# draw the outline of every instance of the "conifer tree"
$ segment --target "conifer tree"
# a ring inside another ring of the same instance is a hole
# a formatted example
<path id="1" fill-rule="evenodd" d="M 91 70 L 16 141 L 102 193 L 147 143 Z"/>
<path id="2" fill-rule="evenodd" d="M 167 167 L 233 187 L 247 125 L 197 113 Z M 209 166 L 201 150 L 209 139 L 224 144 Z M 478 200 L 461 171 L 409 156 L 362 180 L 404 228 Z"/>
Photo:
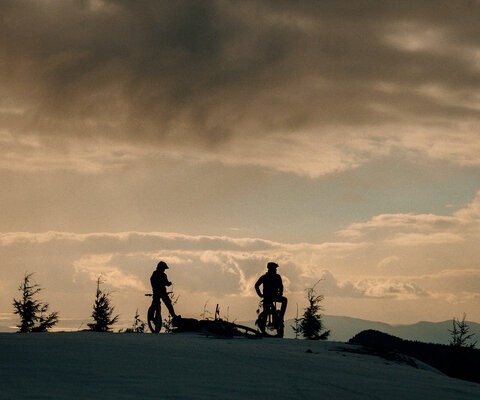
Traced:
<path id="1" fill-rule="evenodd" d="M 458 318 L 453 318 L 453 326 L 452 330 L 449 330 L 451 334 L 451 338 L 450 345 L 456 347 L 465 347 L 474 348 L 478 342 L 468 343 L 476 333 L 470 333 L 470 328 L 465 320 L 467 315 L 464 313 L 461 322 Z"/>
<path id="2" fill-rule="evenodd" d="M 146 327 L 146 323 L 140 319 L 140 315 L 137 308 L 136 312 L 133 325 L 131 329 L 131 332 L 138 333 L 145 333 Z"/>
<path id="3" fill-rule="evenodd" d="M 112 317 L 114 311 L 114 307 L 110 304 L 110 300 L 109 293 L 102 292 L 100 289 L 100 282 L 101 284 L 100 277 L 97 280 L 97 289 L 95 301 L 93 307 L 92 316 L 95 322 L 87 324 L 91 331 L 102 332 L 108 332 L 112 330 L 110 327 L 115 324 L 118 320 L 119 316 Z"/>
<path id="4" fill-rule="evenodd" d="M 33 332 L 46 332 L 58 322 L 58 312 L 48 313 L 49 304 L 39 301 L 34 298 L 42 289 L 39 285 L 31 281 L 33 273 L 25 274 L 23 282 L 19 287 L 19 291 L 23 294 L 20 300 L 14 299 L 13 303 L 14 309 L 14 313 L 20 315 L 20 324 L 16 326 L 18 327 L 20 333 Z"/>
<path id="5" fill-rule="evenodd" d="M 302 318 L 295 318 L 295 325 L 293 328 L 296 334 L 301 334 L 305 339 L 314 340 L 326 340 L 330 334 L 330 330 L 325 330 L 325 328 L 322 319 L 321 311 L 323 311 L 323 307 L 320 303 L 324 300 L 324 295 L 317 295 L 315 288 L 316 284 L 311 288 L 307 289 L 306 298 L 307 296 L 308 306 L 305 310 Z"/>

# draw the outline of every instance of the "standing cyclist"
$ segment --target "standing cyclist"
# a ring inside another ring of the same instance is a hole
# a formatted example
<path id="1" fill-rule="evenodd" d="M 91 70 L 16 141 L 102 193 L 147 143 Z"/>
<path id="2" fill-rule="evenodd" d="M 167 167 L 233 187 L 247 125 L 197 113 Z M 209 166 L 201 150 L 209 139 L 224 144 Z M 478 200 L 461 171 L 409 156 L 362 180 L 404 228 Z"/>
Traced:
<path id="1" fill-rule="evenodd" d="M 152 306 L 160 307 L 160 300 L 162 300 L 164 304 L 167 308 L 173 320 L 178 318 L 175 312 L 170 298 L 165 287 L 173 285 L 168 279 L 165 270 L 170 268 L 164 261 L 160 261 L 157 266 L 156 269 L 151 276 L 150 280 L 153 292 Z"/>

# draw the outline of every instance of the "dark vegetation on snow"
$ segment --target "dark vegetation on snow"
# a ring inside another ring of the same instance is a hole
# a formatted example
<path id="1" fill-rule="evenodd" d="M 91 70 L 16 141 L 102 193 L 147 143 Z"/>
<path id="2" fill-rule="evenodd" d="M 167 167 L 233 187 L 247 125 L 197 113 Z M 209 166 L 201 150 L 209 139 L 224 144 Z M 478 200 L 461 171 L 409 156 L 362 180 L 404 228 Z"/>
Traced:
<path id="1" fill-rule="evenodd" d="M 359 333 L 349 340 L 349 344 L 361 345 L 368 353 L 381 356 L 389 359 L 402 358 L 401 354 L 414 358 L 431 366 L 451 377 L 470 381 L 480 383 L 480 350 L 470 347 L 461 347 L 449 345 L 435 344 L 406 340 L 375 330 L 366 330 Z"/>

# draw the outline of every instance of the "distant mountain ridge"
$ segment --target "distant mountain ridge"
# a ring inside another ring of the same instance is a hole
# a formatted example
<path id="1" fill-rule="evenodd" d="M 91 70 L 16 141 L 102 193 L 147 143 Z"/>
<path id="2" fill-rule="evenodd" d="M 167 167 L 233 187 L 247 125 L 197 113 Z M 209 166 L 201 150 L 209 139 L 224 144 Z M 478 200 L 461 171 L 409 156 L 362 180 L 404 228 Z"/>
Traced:
<path id="1" fill-rule="evenodd" d="M 351 317 L 324 315 L 322 318 L 326 328 L 332 331 L 328 340 L 346 342 L 360 332 L 366 330 L 375 330 L 389 334 L 406 340 L 419 341 L 429 343 L 448 344 L 451 338 L 450 330 L 452 329 L 452 320 L 440 322 L 432 322 L 422 321 L 414 324 L 402 325 L 393 325 L 381 322 L 365 320 Z M 474 333 L 473 342 L 478 341 L 477 346 L 480 341 L 480 323 L 466 321 L 470 329 L 470 333 Z M 294 320 L 289 320 L 285 322 L 285 337 L 296 337 L 293 330 Z"/>

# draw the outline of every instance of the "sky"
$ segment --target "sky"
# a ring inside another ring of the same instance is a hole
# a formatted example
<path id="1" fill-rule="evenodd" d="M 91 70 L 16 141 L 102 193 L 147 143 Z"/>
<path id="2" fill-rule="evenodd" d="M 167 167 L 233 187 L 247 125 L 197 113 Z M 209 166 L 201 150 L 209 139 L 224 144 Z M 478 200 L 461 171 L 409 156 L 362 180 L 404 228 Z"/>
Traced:
<path id="1" fill-rule="evenodd" d="M 148 305 L 149 278 L 158 261 L 167 261 L 178 313 L 191 318 L 215 309 L 216 303 L 230 319 L 255 320 L 258 299 L 252 286 L 271 260 L 278 262 L 289 303 L 286 317 L 293 317 L 305 307 L 305 290 L 314 286 L 324 297 L 325 313 L 396 323 L 447 320 L 467 314 L 467 320 L 480 322 L 480 1 L 300 1 L 47 1 L 0 1 L 0 271 L 0 319 L 12 318 L 12 301 L 26 272 L 44 288 L 40 295 L 63 320 L 89 320 L 99 276 L 123 320 L 132 320 L 137 308 L 142 313 Z"/>

